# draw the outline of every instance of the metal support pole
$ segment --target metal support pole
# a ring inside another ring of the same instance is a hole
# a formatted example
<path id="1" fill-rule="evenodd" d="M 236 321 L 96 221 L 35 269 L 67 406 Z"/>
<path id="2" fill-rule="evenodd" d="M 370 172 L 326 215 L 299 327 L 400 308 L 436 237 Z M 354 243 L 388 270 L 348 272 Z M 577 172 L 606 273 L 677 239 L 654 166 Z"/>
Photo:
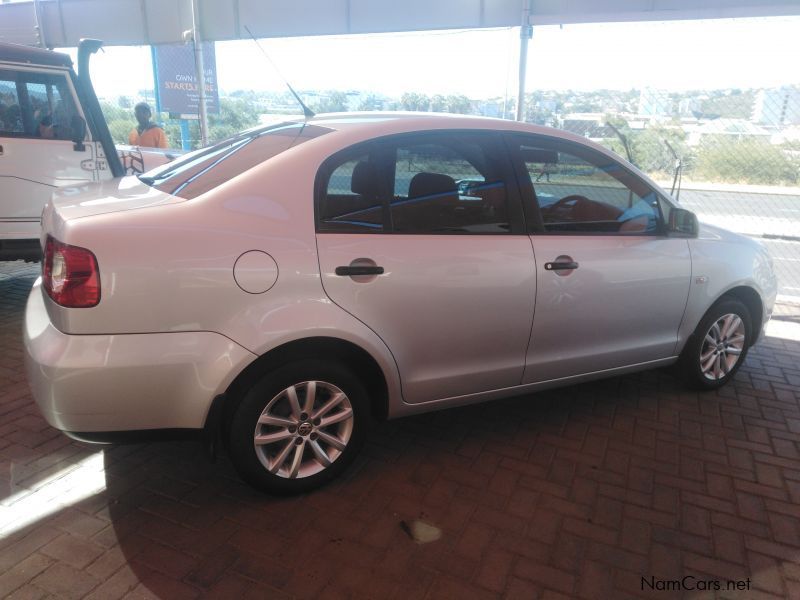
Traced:
<path id="1" fill-rule="evenodd" d="M 42 15 L 39 0 L 34 0 L 34 10 L 35 28 L 40 48 L 48 48 L 47 42 L 44 31 Z"/>
<path id="2" fill-rule="evenodd" d="M 199 93 L 199 124 L 201 144 L 204 147 L 208 145 L 208 123 L 205 72 L 203 56 L 203 48 L 200 27 L 200 22 L 199 5 L 198 0 L 192 0 L 192 17 L 193 35 L 196 75 Z"/>
<path id="3" fill-rule="evenodd" d="M 523 0 L 522 19 L 520 34 L 519 82 L 516 121 L 524 121 L 525 97 L 525 88 L 528 48 L 528 42 L 532 37 L 532 26 L 530 23 L 530 5 L 529 0 Z"/>
<path id="4" fill-rule="evenodd" d="M 181 142 L 181 146 L 183 150 L 187 151 L 191 151 L 191 143 L 189 121 L 186 119 L 180 119 Z"/>

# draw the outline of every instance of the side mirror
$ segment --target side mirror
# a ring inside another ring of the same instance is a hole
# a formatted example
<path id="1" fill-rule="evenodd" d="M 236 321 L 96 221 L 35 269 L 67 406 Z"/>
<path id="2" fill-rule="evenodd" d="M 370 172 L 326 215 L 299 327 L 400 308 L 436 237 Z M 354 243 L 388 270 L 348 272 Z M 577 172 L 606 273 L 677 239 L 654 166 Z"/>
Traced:
<path id="1" fill-rule="evenodd" d="M 696 215 L 692 212 L 688 210 L 680 208 L 672 208 L 669 215 L 668 232 L 675 235 L 685 237 L 697 237 L 699 233 L 699 224 Z"/>
<path id="2" fill-rule="evenodd" d="M 82 152 L 85 151 L 84 139 L 85 141 L 87 127 L 85 119 L 80 116 L 76 115 L 72 117 L 70 124 L 71 132 L 70 140 L 74 143 L 73 150 Z"/>

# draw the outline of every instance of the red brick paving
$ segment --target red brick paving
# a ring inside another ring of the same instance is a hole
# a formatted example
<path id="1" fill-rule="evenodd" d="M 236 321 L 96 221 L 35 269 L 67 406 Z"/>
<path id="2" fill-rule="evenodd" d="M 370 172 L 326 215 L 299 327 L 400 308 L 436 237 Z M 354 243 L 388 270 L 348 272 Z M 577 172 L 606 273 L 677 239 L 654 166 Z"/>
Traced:
<path id="1" fill-rule="evenodd" d="M 224 456 L 212 465 L 195 443 L 163 443 L 99 449 L 71 442 L 43 422 L 29 394 L 22 366 L 20 331 L 23 305 L 37 268 L 9 262 L 0 268 L 0 524 L 10 531 L 0 542 L 0 596 L 23 598 L 457 598 L 667 598 L 676 592 L 642 590 L 642 578 L 719 580 L 722 598 L 800 598 L 800 342 L 773 337 L 756 347 L 733 384 L 717 393 L 689 393 L 666 372 L 652 372 L 377 425 L 361 458 L 342 480 L 309 496 L 287 499 L 263 496 L 241 484 Z M 420 518 L 442 527 L 442 540 L 426 545 L 415 545 L 402 530 L 399 521 Z M 20 505 L 50 511 L 14 531 L 5 521 Z M 727 580 L 749 580 L 750 591 L 725 591 Z M 104 475 L 105 490 L 89 492 Z"/>

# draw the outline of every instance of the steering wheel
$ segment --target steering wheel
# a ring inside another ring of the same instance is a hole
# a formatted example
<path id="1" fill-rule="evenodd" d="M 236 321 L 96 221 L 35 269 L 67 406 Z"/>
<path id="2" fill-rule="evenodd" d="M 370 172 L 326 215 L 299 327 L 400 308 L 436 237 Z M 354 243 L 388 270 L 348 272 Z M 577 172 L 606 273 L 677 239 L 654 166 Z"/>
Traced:
<path id="1" fill-rule="evenodd" d="M 570 195 L 560 199 L 545 209 L 543 213 L 549 216 L 554 216 L 565 210 L 568 204 L 573 202 L 576 204 L 568 211 L 571 212 L 577 208 L 577 207 L 592 204 L 592 200 L 580 195 Z"/>

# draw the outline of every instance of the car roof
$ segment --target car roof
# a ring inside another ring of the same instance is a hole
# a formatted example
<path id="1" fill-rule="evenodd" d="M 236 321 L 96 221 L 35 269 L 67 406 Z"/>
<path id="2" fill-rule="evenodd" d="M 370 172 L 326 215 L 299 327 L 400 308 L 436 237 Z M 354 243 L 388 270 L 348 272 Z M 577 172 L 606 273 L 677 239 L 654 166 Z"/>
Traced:
<path id="1" fill-rule="evenodd" d="M 42 65 L 64 67 L 71 67 L 73 63 L 69 55 L 44 49 L 6 42 L 0 42 L 0 61 L 5 61 L 19 63 Z"/>
<path id="2" fill-rule="evenodd" d="M 363 129 L 373 131 L 385 129 L 395 132 L 399 130 L 413 131 L 429 129 L 496 129 L 546 133 L 552 135 L 565 133 L 560 130 L 509 120 L 479 116 L 442 113 L 408 112 L 398 111 L 394 112 L 351 112 L 318 114 L 306 122 L 336 130 L 348 130 Z"/>
<path id="3" fill-rule="evenodd" d="M 609 155 L 608 150 L 586 138 L 560 129 L 511 120 L 473 115 L 463 115 L 444 113 L 406 112 L 376 112 L 355 112 L 329 113 L 316 115 L 304 122 L 324 127 L 345 134 L 345 137 L 378 137 L 392 134 L 430 131 L 442 129 L 459 130 L 489 130 L 538 134 L 575 142 L 592 147 Z M 295 122 L 301 123 L 305 120 L 299 115 Z"/>
<path id="4" fill-rule="evenodd" d="M 560 129 L 510 120 L 472 115 L 462 115 L 443 113 L 405 112 L 347 112 L 320 114 L 304 121 L 307 123 L 327 128 L 342 135 L 346 140 L 359 138 L 366 139 L 396 134 L 442 130 L 486 130 L 537 134 L 549 137 L 573 142 L 590 147 L 623 162 L 628 162 L 604 147 L 582 136 Z M 289 122 L 303 123 L 304 119 L 298 115 L 296 120 L 290 118 Z"/>

